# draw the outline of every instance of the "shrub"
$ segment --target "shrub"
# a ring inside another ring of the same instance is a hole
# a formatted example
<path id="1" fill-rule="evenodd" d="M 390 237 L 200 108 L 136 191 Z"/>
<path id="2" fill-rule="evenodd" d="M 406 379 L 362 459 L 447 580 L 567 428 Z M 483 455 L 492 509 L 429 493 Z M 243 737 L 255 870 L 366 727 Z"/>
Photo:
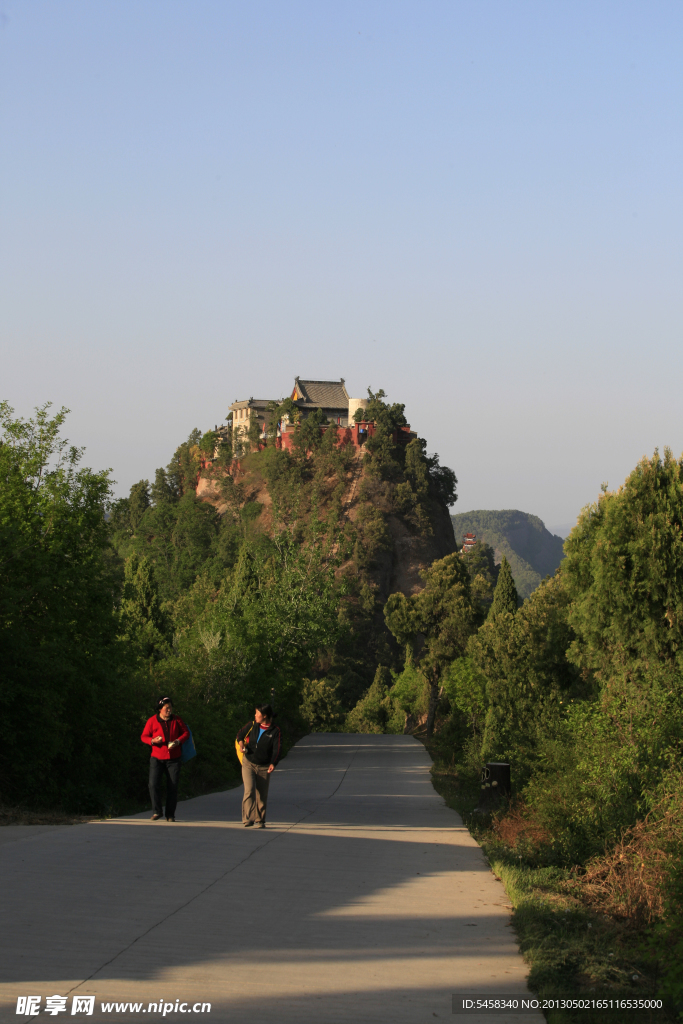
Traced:
<path id="1" fill-rule="evenodd" d="M 322 679 L 305 680 L 302 692 L 302 701 L 300 709 L 301 716 L 311 732 L 332 732 L 341 731 L 344 721 L 344 712 L 339 696 L 339 684 Z"/>
<path id="2" fill-rule="evenodd" d="M 388 723 L 393 718 L 394 708 L 389 693 L 389 687 L 391 683 L 391 674 L 389 669 L 383 666 L 379 666 L 376 671 L 375 677 L 371 686 L 348 715 L 346 721 L 346 731 L 362 733 L 386 733 Z"/>

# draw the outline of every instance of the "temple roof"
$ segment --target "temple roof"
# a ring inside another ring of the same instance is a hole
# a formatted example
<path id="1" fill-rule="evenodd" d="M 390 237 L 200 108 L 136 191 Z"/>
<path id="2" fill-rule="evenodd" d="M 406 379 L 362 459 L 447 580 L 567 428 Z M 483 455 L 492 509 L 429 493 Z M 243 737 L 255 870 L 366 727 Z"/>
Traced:
<path id="1" fill-rule="evenodd" d="M 246 407 L 260 409 L 266 409 L 273 401 L 276 405 L 280 403 L 276 400 L 268 399 L 260 399 L 248 398 L 250 399 L 237 400 L 228 408 L 231 410 L 235 410 L 239 408 Z"/>
<path id="2" fill-rule="evenodd" d="M 296 401 L 301 401 L 307 405 L 324 408 L 339 409 L 348 409 L 349 396 L 345 387 L 345 382 L 343 378 L 338 381 L 328 381 L 306 380 L 296 377 L 294 390 L 291 397 Z"/>

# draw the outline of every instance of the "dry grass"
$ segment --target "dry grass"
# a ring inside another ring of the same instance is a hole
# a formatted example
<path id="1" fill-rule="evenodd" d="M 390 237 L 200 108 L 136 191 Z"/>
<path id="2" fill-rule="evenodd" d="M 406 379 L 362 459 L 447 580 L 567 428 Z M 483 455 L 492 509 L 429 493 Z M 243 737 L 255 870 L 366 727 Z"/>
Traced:
<path id="1" fill-rule="evenodd" d="M 513 850 L 522 849 L 537 851 L 551 840 L 549 831 L 535 818 L 533 810 L 523 803 L 519 803 L 494 817 L 492 829 L 497 839 Z"/>
<path id="2" fill-rule="evenodd" d="M 663 814 L 657 808 L 625 833 L 620 843 L 607 855 L 590 861 L 583 872 L 570 884 L 584 903 L 599 911 L 624 920 L 636 927 L 648 925 L 661 918 L 663 913 L 667 871 L 671 862 L 683 845 L 683 821 L 680 813 L 669 809 Z"/>
<path id="3" fill-rule="evenodd" d="M 85 816 L 69 814 L 59 811 L 37 811 L 28 809 L 24 807 L 11 807 L 0 804 L 0 827 L 22 825 L 22 826 L 49 825 L 54 826 L 79 824 L 98 819 L 93 816 Z"/>
<path id="4" fill-rule="evenodd" d="M 559 887 L 564 898 L 568 897 L 599 913 L 606 914 L 630 927 L 638 929 L 652 924 L 663 917 L 667 874 L 674 857 L 679 856 L 683 845 L 683 810 L 667 801 L 625 832 L 621 840 L 609 853 L 593 859 L 583 868 L 574 870 L 570 879 Z M 520 802 L 494 816 L 491 827 L 495 839 L 513 852 L 528 855 L 537 854 L 552 838 L 546 827 L 537 820 L 532 809 Z"/>

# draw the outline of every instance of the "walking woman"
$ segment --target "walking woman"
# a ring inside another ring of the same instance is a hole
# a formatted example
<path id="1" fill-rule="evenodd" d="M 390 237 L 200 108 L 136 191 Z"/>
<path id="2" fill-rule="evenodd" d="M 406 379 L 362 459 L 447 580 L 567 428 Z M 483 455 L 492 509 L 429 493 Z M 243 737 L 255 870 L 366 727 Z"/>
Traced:
<path id="1" fill-rule="evenodd" d="M 282 745 L 281 732 L 278 726 L 272 724 L 273 710 L 269 703 L 255 708 L 254 722 L 246 725 L 239 730 L 236 740 L 243 754 L 242 771 L 244 786 L 244 796 L 242 804 L 242 822 L 245 827 L 265 828 L 267 799 L 270 778 L 280 758 Z"/>
<path id="2" fill-rule="evenodd" d="M 157 713 L 148 720 L 141 735 L 141 741 L 151 747 L 151 753 L 149 779 L 149 790 L 153 808 L 151 820 L 155 821 L 163 817 L 162 789 L 164 776 L 166 776 L 166 820 L 174 823 L 181 765 L 182 744 L 189 738 L 189 731 L 182 720 L 173 713 L 172 699 L 166 696 L 157 703 Z"/>

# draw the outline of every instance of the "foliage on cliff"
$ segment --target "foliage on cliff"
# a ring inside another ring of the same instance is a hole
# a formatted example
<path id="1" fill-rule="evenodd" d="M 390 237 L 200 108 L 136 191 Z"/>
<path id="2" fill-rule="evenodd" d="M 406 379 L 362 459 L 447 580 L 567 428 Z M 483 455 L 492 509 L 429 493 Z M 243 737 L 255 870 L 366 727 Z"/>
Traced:
<path id="1" fill-rule="evenodd" d="M 214 706 L 229 724 L 226 734 L 249 713 L 252 704 L 271 695 L 281 717 L 294 731 L 308 727 L 338 727 L 371 684 L 378 664 L 393 664 L 397 653 L 383 624 L 373 573 L 375 561 L 390 545 L 386 516 L 399 516 L 412 532 L 429 531 L 433 504 L 455 501 L 456 476 L 426 452 L 425 442 L 414 440 L 406 446 L 397 443 L 395 429 L 404 423 L 403 406 L 386 404 L 382 391 L 370 395 L 368 412 L 378 427 L 364 450 L 360 491 L 353 520 L 343 507 L 357 470 L 357 451 L 334 429 L 325 429 L 319 412 L 302 419 L 289 407 L 273 407 L 267 416 L 271 428 L 286 414 L 296 421 L 291 451 L 276 447 L 274 430 L 244 439 L 239 462 L 235 464 L 217 435 L 194 432 L 176 451 L 167 469 L 157 469 L 154 485 L 142 481 L 111 509 L 112 543 L 128 570 L 154 574 L 166 623 L 165 652 L 161 641 L 150 647 L 151 625 L 129 636 L 139 645 L 144 636 L 150 683 L 200 707 Z M 212 485 L 210 502 L 196 496 L 200 479 Z M 223 741 L 219 746 L 226 761 L 234 757 Z"/>

